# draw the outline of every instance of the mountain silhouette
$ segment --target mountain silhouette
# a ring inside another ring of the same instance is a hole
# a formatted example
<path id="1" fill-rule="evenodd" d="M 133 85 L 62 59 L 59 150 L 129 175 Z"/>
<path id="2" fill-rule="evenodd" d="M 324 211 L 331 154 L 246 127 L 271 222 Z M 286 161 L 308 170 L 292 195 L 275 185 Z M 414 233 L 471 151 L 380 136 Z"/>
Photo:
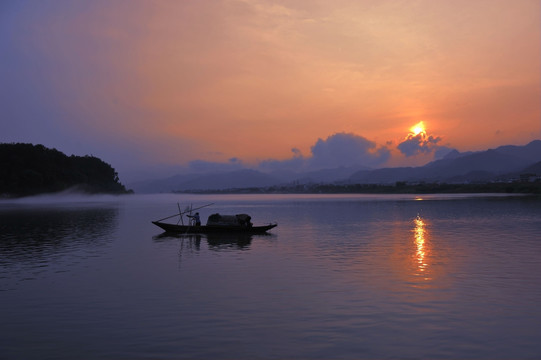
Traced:
<path id="1" fill-rule="evenodd" d="M 150 180 L 129 185 L 137 192 L 157 192 L 215 190 L 250 188 L 260 188 L 296 184 L 332 183 L 341 184 L 393 184 L 397 182 L 435 182 L 450 183 L 487 182 L 513 177 L 517 178 L 523 173 L 529 173 L 541 175 L 541 140 L 535 140 L 524 146 L 507 145 L 484 151 L 462 153 L 453 150 L 443 158 L 418 167 L 403 167 L 374 169 L 346 167 L 341 167 L 305 172 L 280 172 L 266 173 L 251 169 L 246 169 L 224 172 L 216 172 L 205 174 L 180 174 L 164 179 Z"/>
<path id="2" fill-rule="evenodd" d="M 206 189 L 218 190 L 238 188 L 259 187 L 265 187 L 275 185 L 284 181 L 271 175 L 250 169 L 242 169 L 228 172 L 216 172 L 205 174 L 193 174 L 177 175 L 163 179 L 142 181 L 131 184 L 132 188 L 137 192 L 142 193 L 154 193 L 178 191 L 187 191 L 208 190 Z"/>
<path id="3" fill-rule="evenodd" d="M 195 190 L 214 189 L 219 190 L 235 188 L 258 187 L 265 187 L 274 185 L 280 182 L 280 180 L 275 178 L 274 177 L 252 169 L 244 169 L 223 173 L 217 173 L 202 175 L 194 179 L 178 184 L 177 190 Z"/>
<path id="4" fill-rule="evenodd" d="M 420 167 L 396 168 L 386 168 L 369 171 L 361 171 L 354 174 L 348 179 L 349 183 L 374 184 L 386 184 L 401 181 L 411 182 L 418 181 L 462 182 L 469 181 L 487 181 L 494 179 L 503 174 L 519 172 L 536 162 L 541 161 L 541 140 L 536 140 L 524 146 L 502 146 L 495 149 L 471 153 L 465 155 L 455 152 L 452 155 Z"/>
<path id="5" fill-rule="evenodd" d="M 526 174 L 537 174 L 537 175 L 541 174 L 541 161 L 538 162 L 522 170 L 521 173 Z"/>

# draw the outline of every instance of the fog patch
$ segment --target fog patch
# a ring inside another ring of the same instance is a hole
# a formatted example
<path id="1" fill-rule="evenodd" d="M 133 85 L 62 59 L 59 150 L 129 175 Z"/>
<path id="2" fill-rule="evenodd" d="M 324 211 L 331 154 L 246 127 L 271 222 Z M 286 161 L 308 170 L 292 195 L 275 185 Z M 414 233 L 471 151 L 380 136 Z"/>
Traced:
<path id="1" fill-rule="evenodd" d="M 108 203 L 118 203 L 120 199 L 124 199 L 134 195 L 126 194 L 90 194 L 84 191 L 79 187 L 75 186 L 60 192 L 52 193 L 47 193 L 22 197 L 12 198 L 0 198 L 0 205 L 64 205 L 83 204 L 92 205 Z"/>

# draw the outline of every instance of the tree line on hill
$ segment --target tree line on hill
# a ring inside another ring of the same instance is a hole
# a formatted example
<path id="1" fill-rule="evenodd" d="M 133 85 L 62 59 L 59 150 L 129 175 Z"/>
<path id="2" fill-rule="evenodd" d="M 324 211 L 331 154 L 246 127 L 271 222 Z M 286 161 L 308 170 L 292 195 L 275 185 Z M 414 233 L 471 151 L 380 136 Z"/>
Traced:
<path id="1" fill-rule="evenodd" d="M 118 175 L 114 168 L 97 157 L 91 156 L 68 156 L 55 149 L 50 149 L 42 145 L 37 145 L 22 143 L 1 143 L 0 148 L 0 197 L 16 197 L 58 192 L 74 188 L 78 191 L 93 194 L 101 193 L 116 194 L 124 194 L 133 192 L 120 183 Z"/>
<path id="2" fill-rule="evenodd" d="M 327 194 L 447 194 L 470 193 L 496 193 L 519 194 L 541 194 L 541 182 L 538 181 L 534 182 L 518 181 L 507 183 L 482 183 L 460 184 L 438 183 L 428 183 L 422 182 L 414 184 L 399 181 L 394 184 L 307 184 L 241 188 L 212 190 L 194 190 L 176 191 L 176 193 L 217 194 Z"/>

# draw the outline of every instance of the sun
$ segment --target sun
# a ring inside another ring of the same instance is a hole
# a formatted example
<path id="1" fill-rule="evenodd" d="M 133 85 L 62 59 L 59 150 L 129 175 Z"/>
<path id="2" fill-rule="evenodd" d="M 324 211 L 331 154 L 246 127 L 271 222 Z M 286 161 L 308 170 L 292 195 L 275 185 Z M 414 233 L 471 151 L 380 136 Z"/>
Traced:
<path id="1" fill-rule="evenodd" d="M 422 133 L 424 133 L 426 132 L 424 123 L 422 122 L 424 121 L 421 121 L 409 129 L 414 136 L 416 136 Z"/>

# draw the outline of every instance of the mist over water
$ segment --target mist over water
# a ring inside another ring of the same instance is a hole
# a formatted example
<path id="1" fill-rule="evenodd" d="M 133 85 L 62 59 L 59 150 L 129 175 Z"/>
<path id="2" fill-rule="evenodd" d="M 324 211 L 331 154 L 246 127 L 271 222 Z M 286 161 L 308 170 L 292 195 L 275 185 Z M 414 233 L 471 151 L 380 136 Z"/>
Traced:
<path id="1" fill-rule="evenodd" d="M 185 195 L 85 196 L 73 195 L 57 197 L 38 197 L 0 202 L 0 305 L 4 311 L 0 325 L 0 358 L 42 359 L 47 358 L 335 358 L 535 358 L 541 356 L 541 277 L 539 273 L 541 258 L 541 201 L 534 197 L 439 195 L 249 195 L 205 196 Z M 249 213 L 255 225 L 276 221 L 280 225 L 265 236 L 170 236 L 149 222 L 178 212 L 177 202 L 181 206 L 215 204 L 200 210 L 203 220 L 215 211 L 224 214 Z"/>

